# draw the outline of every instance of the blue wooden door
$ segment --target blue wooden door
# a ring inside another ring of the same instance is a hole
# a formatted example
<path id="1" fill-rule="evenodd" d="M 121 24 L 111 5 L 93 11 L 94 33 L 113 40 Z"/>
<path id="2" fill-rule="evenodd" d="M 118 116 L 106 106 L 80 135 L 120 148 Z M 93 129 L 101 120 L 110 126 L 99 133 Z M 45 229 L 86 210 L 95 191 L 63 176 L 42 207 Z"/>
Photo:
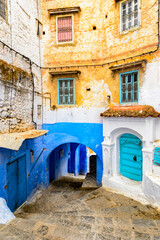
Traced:
<path id="1" fill-rule="evenodd" d="M 8 179 L 7 188 L 8 196 L 7 203 L 11 211 L 17 210 L 15 209 L 19 206 L 17 206 L 17 190 L 18 188 L 17 179 L 18 181 L 17 177 L 17 173 L 18 175 L 17 170 L 18 170 L 17 165 L 17 161 L 13 162 L 12 163 L 7 165 L 7 181 Z"/>
<path id="2" fill-rule="evenodd" d="M 130 179 L 137 181 L 142 181 L 142 141 L 137 137 L 131 134 L 125 134 L 120 137 L 120 174 Z"/>
<path id="3" fill-rule="evenodd" d="M 18 185 L 17 193 L 18 195 L 17 204 L 18 208 L 20 206 L 26 201 L 27 197 L 27 190 L 26 173 L 26 156 L 22 156 L 22 157 L 18 159 Z"/>
<path id="4" fill-rule="evenodd" d="M 26 174 L 26 156 L 22 156 L 14 161 L 14 162 L 8 164 L 7 167 L 7 191 L 8 195 L 7 204 L 11 211 L 14 211 L 26 201 L 27 197 L 27 193 Z"/>

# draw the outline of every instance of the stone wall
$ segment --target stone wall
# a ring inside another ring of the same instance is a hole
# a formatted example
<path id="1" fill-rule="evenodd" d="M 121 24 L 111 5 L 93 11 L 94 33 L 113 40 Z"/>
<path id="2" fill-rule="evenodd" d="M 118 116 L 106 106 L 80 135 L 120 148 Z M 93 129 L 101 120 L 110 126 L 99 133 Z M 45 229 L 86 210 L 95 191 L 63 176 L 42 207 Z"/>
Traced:
<path id="1" fill-rule="evenodd" d="M 40 2 L 36 0 L 29 0 L 25 1 L 15 0 L 8 0 L 7 5 L 6 19 L 0 18 L 0 40 L 16 51 L 23 55 L 17 54 L 1 43 L 0 44 L 0 89 L 1 87 L 0 96 L 0 132 L 3 133 L 19 131 L 23 131 L 35 128 L 35 121 L 38 125 L 42 125 L 42 118 L 37 118 L 37 105 L 42 105 L 42 99 L 41 94 L 42 90 L 41 77 L 41 70 L 36 65 L 32 65 L 33 79 L 31 78 L 30 61 L 34 62 L 38 65 L 41 65 L 41 42 L 39 36 L 37 36 L 37 19 L 41 20 L 41 15 Z M 34 98 L 34 111 L 32 108 L 32 104 Z M 28 61 L 23 56 L 28 57 Z M 33 95 L 33 85 L 35 93 Z M 32 112 L 33 110 L 33 119 L 32 116 Z M 34 84 L 32 83 L 34 78 Z"/>

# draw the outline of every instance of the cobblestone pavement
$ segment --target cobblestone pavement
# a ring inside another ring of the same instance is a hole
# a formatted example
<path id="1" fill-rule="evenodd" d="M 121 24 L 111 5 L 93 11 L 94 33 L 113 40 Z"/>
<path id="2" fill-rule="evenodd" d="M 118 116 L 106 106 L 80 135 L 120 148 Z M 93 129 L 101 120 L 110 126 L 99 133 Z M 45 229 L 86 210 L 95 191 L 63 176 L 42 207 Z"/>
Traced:
<path id="1" fill-rule="evenodd" d="M 95 190 L 82 190 L 79 183 L 70 183 L 56 182 L 58 183 L 51 184 L 49 188 L 38 193 L 31 201 L 16 212 L 16 219 L 14 220 L 8 225 L 0 229 L 0 240 L 82 240 L 160 240 L 160 214 L 150 206 L 145 206 L 133 200 L 122 195 L 111 192 L 104 188 L 103 187 Z"/>

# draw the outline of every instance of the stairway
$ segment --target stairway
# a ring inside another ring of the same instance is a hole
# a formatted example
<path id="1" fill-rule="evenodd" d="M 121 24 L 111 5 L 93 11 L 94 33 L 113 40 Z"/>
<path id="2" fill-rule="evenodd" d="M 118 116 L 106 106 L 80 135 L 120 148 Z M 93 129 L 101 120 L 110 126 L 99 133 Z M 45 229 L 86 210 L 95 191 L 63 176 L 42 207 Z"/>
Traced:
<path id="1" fill-rule="evenodd" d="M 62 181 L 58 181 L 50 186 L 49 188 L 40 192 L 27 204 L 14 213 L 18 217 L 6 226 L 0 229 L 0 240 L 63 240 L 128 240 L 160 239 L 160 214 L 154 209 L 149 206 L 145 206 L 133 200 L 118 194 L 110 192 L 103 188 L 100 188 L 96 190 L 83 190 L 75 183 L 67 183 Z"/>

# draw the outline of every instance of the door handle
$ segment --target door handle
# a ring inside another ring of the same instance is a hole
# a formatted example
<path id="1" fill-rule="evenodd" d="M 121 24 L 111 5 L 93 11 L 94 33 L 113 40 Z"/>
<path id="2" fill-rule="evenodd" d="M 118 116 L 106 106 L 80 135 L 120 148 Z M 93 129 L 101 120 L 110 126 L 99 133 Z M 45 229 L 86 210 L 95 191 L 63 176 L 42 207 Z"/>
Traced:
<path id="1" fill-rule="evenodd" d="M 135 155 L 133 158 L 134 161 L 137 161 L 137 157 Z"/>

